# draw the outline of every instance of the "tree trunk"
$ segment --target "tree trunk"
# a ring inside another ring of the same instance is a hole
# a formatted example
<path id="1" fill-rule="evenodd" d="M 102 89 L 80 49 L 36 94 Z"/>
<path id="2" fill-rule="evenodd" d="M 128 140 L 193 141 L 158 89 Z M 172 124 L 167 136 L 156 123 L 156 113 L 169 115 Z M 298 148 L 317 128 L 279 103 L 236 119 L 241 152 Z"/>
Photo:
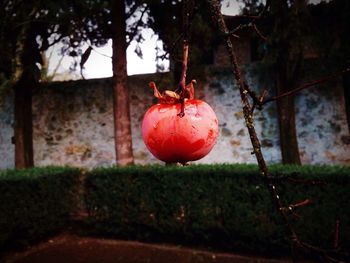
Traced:
<path id="1" fill-rule="evenodd" d="M 126 51 L 127 47 L 126 40 L 126 25 L 125 4 L 124 0 L 113 0 L 113 52 L 112 61 L 113 71 L 114 115 L 115 137 L 115 141 L 116 161 L 118 165 L 126 165 L 133 164 L 134 161 L 132 149 L 131 122 L 130 118 L 129 95 L 127 85 L 127 70 Z"/>
<path id="2" fill-rule="evenodd" d="M 294 94 L 277 100 L 277 105 L 279 125 L 280 144 L 283 164 L 301 164 L 298 145 L 295 121 L 295 115 Z M 276 86 L 277 96 L 291 90 L 295 87 L 300 77 L 302 54 L 294 61 L 290 61 L 290 52 L 288 52 L 289 48 L 287 43 L 281 44 L 282 49 L 278 56 L 277 63 L 278 69 L 278 73 Z"/>
<path id="3" fill-rule="evenodd" d="M 304 57 L 303 52 L 303 45 L 300 44 L 299 33 L 286 31 L 289 28 L 302 18 L 302 14 L 301 12 L 305 6 L 305 0 L 301 0 L 295 1 L 292 7 L 288 7 L 287 2 L 278 0 L 271 1 L 271 8 L 275 16 L 274 36 L 273 41 L 276 51 L 276 59 L 275 70 L 277 74 L 276 89 L 277 95 L 287 92 L 296 87 L 296 85 L 299 81 L 301 76 L 302 66 Z M 279 122 L 280 138 L 280 143 L 282 158 L 282 162 L 285 164 L 301 164 L 298 145 L 295 121 L 295 113 L 294 96 L 288 96 L 277 101 L 277 106 Z"/>
<path id="4" fill-rule="evenodd" d="M 34 32 L 28 26 L 23 29 L 17 41 L 16 50 L 16 55 L 15 59 L 16 63 L 15 73 L 14 96 L 14 119 L 15 117 L 14 130 L 15 158 L 15 166 L 17 169 L 26 168 L 34 166 L 33 153 L 33 143 L 32 136 L 33 132 L 32 123 L 32 91 L 37 83 L 37 68 L 36 64 L 39 51 Z"/>
<path id="5" fill-rule="evenodd" d="M 15 84 L 14 89 L 14 115 L 15 121 L 14 130 L 15 152 L 15 167 L 18 169 L 32 167 L 34 166 L 33 155 L 32 125 L 32 86 L 30 83 L 26 83 L 20 80 Z"/>
<path id="6" fill-rule="evenodd" d="M 349 132 L 350 135 L 350 73 L 348 73 L 343 76 L 343 87 L 344 91 L 345 105 L 347 121 Z"/>
<path id="7" fill-rule="evenodd" d="M 301 164 L 298 145 L 296 129 L 295 120 L 295 113 L 294 96 L 288 96 L 277 101 L 277 106 L 279 119 L 280 143 L 283 164 Z M 277 82 L 277 94 L 281 94 L 289 90 L 287 82 L 283 80 L 283 76 L 279 76 L 279 80 Z M 283 75 L 283 72 L 278 73 Z"/>

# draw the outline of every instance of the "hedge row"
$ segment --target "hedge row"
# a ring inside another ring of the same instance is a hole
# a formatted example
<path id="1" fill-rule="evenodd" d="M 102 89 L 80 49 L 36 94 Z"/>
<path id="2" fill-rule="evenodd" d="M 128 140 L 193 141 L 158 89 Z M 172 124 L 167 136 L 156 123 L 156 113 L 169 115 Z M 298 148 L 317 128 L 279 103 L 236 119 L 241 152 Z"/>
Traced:
<path id="1" fill-rule="evenodd" d="M 88 172 L 85 182 L 85 200 L 90 223 L 98 234 L 121 238 L 149 241 L 167 241 L 209 246 L 226 250 L 236 250 L 256 253 L 285 254 L 289 251 L 288 236 L 278 215 L 272 206 L 269 194 L 255 165 L 202 165 L 200 166 L 176 167 L 156 166 L 98 169 Z M 336 219 L 340 219 L 340 243 L 344 249 L 350 249 L 350 168 L 323 166 L 286 166 L 276 165 L 269 168 L 275 176 L 297 173 L 301 175 L 296 178 L 318 181 L 323 180 L 321 184 L 312 185 L 312 182 L 305 184 L 296 184 L 283 180 L 276 180 L 276 186 L 281 194 L 282 202 L 286 205 L 299 202 L 308 198 L 312 203 L 297 210 L 300 219 L 291 214 L 291 219 L 302 239 L 318 246 L 330 248 L 333 244 Z"/>
<path id="2" fill-rule="evenodd" d="M 186 167 L 138 166 L 122 168 L 97 169 L 86 173 L 84 199 L 77 200 L 76 190 L 79 185 L 80 173 L 79 169 L 54 167 L 0 172 L 0 247 L 16 244 L 25 244 L 34 240 L 38 240 L 64 227 L 71 214 L 77 207 L 77 201 L 85 203 L 89 216 L 88 220 L 95 234 L 113 237 L 156 242 L 163 241 L 209 246 L 223 250 L 258 253 L 285 254 L 289 251 L 288 237 L 278 215 L 272 205 L 269 195 L 256 165 L 195 165 Z M 301 216 L 299 220 L 291 214 L 291 219 L 302 239 L 321 247 L 331 247 L 333 243 L 336 219 L 340 219 L 340 243 L 343 249 L 350 251 L 350 167 L 310 166 L 271 166 L 270 171 L 276 176 L 298 173 L 299 179 L 316 181 L 321 179 L 323 184 L 295 184 L 276 179 L 276 186 L 281 195 L 282 201 L 285 205 L 299 202 L 308 198 L 312 203 L 295 211 Z"/>
<path id="3" fill-rule="evenodd" d="M 69 218 L 72 210 L 76 208 L 76 186 L 78 185 L 79 173 L 78 169 L 58 167 L 47 167 L 22 170 L 10 170 L 0 172 L 0 248 L 5 248 L 12 245 L 25 245 L 32 241 L 39 240 L 63 227 Z"/>

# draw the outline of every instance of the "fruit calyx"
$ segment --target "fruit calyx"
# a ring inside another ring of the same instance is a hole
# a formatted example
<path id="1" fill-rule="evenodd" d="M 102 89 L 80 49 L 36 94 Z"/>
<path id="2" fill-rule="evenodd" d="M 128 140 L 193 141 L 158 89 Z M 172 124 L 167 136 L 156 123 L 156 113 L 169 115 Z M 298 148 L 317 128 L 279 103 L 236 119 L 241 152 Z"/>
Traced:
<path id="1" fill-rule="evenodd" d="M 155 82 L 151 82 L 149 83 L 149 87 L 154 90 L 154 95 L 158 100 L 159 103 L 164 104 L 174 104 L 181 103 L 186 99 L 194 99 L 194 85 L 196 84 L 196 80 L 191 80 L 191 82 L 190 83 L 186 85 L 184 89 L 178 89 L 174 91 L 168 90 L 166 90 L 161 93 L 159 91 L 156 86 Z"/>

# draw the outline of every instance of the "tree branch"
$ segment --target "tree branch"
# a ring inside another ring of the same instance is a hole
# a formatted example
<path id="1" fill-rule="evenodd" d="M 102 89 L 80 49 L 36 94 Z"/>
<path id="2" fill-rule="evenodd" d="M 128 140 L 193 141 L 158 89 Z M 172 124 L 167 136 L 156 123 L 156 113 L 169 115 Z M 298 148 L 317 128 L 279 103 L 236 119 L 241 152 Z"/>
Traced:
<path id="1" fill-rule="evenodd" d="M 134 3 L 134 5 L 130 7 L 130 9 L 126 15 L 126 19 L 129 19 L 135 12 L 138 8 L 139 7 L 137 3 Z"/>
<path id="2" fill-rule="evenodd" d="M 327 76 L 320 79 L 315 80 L 307 83 L 305 83 L 298 87 L 294 89 L 284 93 L 277 96 L 273 96 L 273 97 L 267 99 L 261 103 L 261 106 L 268 103 L 272 101 L 275 101 L 284 97 L 293 95 L 298 92 L 300 92 L 300 91 L 314 86 L 325 82 L 335 78 L 339 76 L 340 75 L 350 72 L 350 68 L 346 68 L 346 69 L 339 71 Z"/>
<path id="3" fill-rule="evenodd" d="M 183 38 L 184 34 L 184 32 L 180 33 L 182 34 L 179 34 L 172 44 L 171 48 L 167 51 L 161 56 L 160 55 L 160 59 L 164 60 L 168 54 L 172 53 L 172 52 L 175 48 L 179 41 Z"/>
<path id="4" fill-rule="evenodd" d="M 86 43 L 93 51 L 102 56 L 112 59 L 112 56 L 109 56 L 100 52 L 89 43 L 87 41 Z"/>
<path id="5" fill-rule="evenodd" d="M 60 42 L 65 36 L 63 34 L 61 35 L 56 39 L 55 39 L 50 43 L 47 42 L 44 46 L 43 44 L 42 47 L 41 46 L 40 51 L 44 51 L 48 49 L 50 47 Z"/>
<path id="6" fill-rule="evenodd" d="M 213 19 L 218 25 L 220 31 L 222 35 L 226 36 L 225 39 L 226 45 L 229 55 L 231 62 L 232 67 L 232 71 L 238 85 L 240 93 L 243 106 L 243 111 L 246 124 L 254 151 L 259 167 L 261 174 L 265 180 L 265 182 L 275 206 L 288 230 L 292 240 L 299 240 L 285 213 L 275 186 L 271 180 L 269 180 L 269 174 L 268 170 L 263 154 L 262 155 L 260 140 L 258 139 L 254 125 L 254 122 L 248 97 L 248 91 L 246 88 L 246 84 L 241 75 L 241 71 L 238 62 L 237 56 L 233 47 L 228 31 L 226 24 L 220 10 L 220 2 L 216 0 L 207 0 L 208 5 L 213 17 Z"/>
<path id="7" fill-rule="evenodd" d="M 254 30 L 258 36 L 260 38 L 265 42 L 267 41 L 267 37 L 265 37 L 257 27 L 256 24 L 253 24 L 252 26 Z"/>
<path id="8" fill-rule="evenodd" d="M 128 40 L 127 45 L 128 47 L 131 42 L 132 42 L 136 35 L 139 27 L 141 25 L 142 21 L 144 15 L 148 9 L 148 6 L 145 6 L 145 7 L 141 14 L 140 18 L 134 28 L 132 32 L 133 33 L 128 34 L 129 38 L 129 42 Z"/>
<path id="9" fill-rule="evenodd" d="M 227 33 L 225 34 L 227 34 L 234 37 L 239 38 L 239 35 L 235 34 L 239 31 L 246 28 L 253 28 L 254 31 L 257 35 L 260 38 L 265 42 L 267 41 L 267 37 L 264 36 L 257 27 L 255 23 L 251 22 L 250 22 L 246 24 L 241 24 L 239 25 L 235 28 Z"/>
<path id="10" fill-rule="evenodd" d="M 306 252 L 310 255 L 315 255 L 315 257 L 332 262 L 341 262 L 340 258 L 348 256 L 347 254 L 332 254 L 333 251 L 329 251 L 321 249 L 300 241 L 283 208 L 279 195 L 273 182 L 269 177 L 268 168 L 261 150 L 260 142 L 257 136 L 254 126 L 254 122 L 252 114 L 252 109 L 248 98 L 249 92 L 246 87 L 248 86 L 242 78 L 241 73 L 236 54 L 233 47 L 228 30 L 221 12 L 220 0 L 206 0 L 209 6 L 209 10 L 211 11 L 213 19 L 217 24 L 221 34 L 225 37 L 226 46 L 228 51 L 232 67 L 232 71 L 239 88 L 243 107 L 244 117 L 254 151 L 258 164 L 260 172 L 264 179 L 266 185 L 269 191 L 275 207 L 277 210 L 290 235 L 291 243 L 292 247 Z M 305 201 L 301 203 L 294 205 L 294 207 L 301 206 L 309 202 Z"/>

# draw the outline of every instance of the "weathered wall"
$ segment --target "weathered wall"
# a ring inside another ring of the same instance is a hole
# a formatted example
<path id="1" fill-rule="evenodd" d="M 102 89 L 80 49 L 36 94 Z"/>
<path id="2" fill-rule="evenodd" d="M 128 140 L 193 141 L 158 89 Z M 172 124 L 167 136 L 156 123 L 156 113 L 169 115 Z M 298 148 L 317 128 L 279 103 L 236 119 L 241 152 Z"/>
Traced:
<path id="1" fill-rule="evenodd" d="M 303 163 L 328 163 L 345 164 L 350 165 L 350 135 L 348 131 L 345 107 L 345 101 L 342 83 L 340 80 L 331 82 L 323 86 L 316 88 L 302 91 L 296 98 L 296 122 L 299 145 L 300 156 Z"/>
<path id="2" fill-rule="evenodd" d="M 91 167 L 112 165 L 115 158 L 114 147 L 113 120 L 112 95 L 112 87 L 109 79 L 103 79 L 98 81 L 94 80 L 86 81 L 74 81 L 62 83 L 55 83 L 43 88 L 34 95 L 33 100 L 33 120 L 34 160 L 36 165 L 49 165 L 53 164 L 62 165 L 73 165 Z"/>
<path id="3" fill-rule="evenodd" d="M 112 92 L 110 79 L 103 79 L 49 84 L 36 92 L 33 99 L 34 149 L 35 165 L 71 165 L 87 167 L 110 166 L 115 164 L 113 125 Z M 300 151 L 303 163 L 320 164 L 318 163 L 350 164 L 350 139 L 347 128 L 342 89 L 339 83 L 335 82 L 329 87 L 311 89 L 303 92 L 296 97 L 297 125 Z M 196 90 L 196 97 L 207 101 L 213 108 L 217 114 L 220 126 L 220 134 L 216 145 L 210 154 L 196 163 L 251 163 L 255 161 L 244 121 L 238 89 L 234 87 L 231 74 L 226 70 L 212 68 L 208 70 L 207 81 L 200 82 Z M 169 89 L 169 74 L 130 76 L 132 130 L 133 136 L 133 147 L 136 163 L 141 164 L 156 163 L 158 162 L 148 151 L 141 140 L 141 124 L 144 112 L 156 101 L 148 85 L 150 80 L 156 81 L 159 87 Z M 256 111 L 255 116 L 255 125 L 261 139 L 264 153 L 268 162 L 280 162 L 281 158 L 279 147 L 278 126 L 275 104 L 271 103 L 262 112 Z M 0 149 L 1 153 L 0 168 L 13 167 L 13 147 L 11 143 L 13 116 L 11 102 L 9 100 L 0 107 Z"/>
<path id="4" fill-rule="evenodd" d="M 10 93 L 8 96 L 1 98 L 0 103 L 0 169 L 5 169 L 14 167 L 14 145 L 12 144 L 13 128 L 13 121 L 14 117 L 13 106 L 13 98 Z"/>

